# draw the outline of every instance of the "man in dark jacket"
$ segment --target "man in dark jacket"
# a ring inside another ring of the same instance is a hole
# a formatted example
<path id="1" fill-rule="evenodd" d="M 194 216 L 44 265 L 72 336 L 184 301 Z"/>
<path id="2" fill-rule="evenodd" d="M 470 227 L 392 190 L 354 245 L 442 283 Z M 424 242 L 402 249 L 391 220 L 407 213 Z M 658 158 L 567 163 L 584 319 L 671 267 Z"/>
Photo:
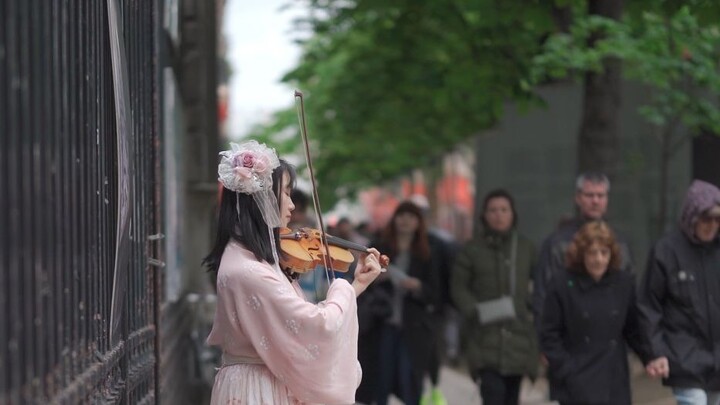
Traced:
<path id="1" fill-rule="evenodd" d="M 654 360 L 645 365 L 650 376 L 664 376 L 663 384 L 671 387 L 679 404 L 720 405 L 720 239 L 717 232 L 720 227 L 720 190 L 711 184 L 696 179 L 690 186 L 684 203 L 679 227 L 658 241 L 650 253 L 639 299 L 643 328 Z"/>
<path id="2" fill-rule="evenodd" d="M 533 308 L 535 316 L 535 323 L 538 333 L 548 286 L 554 277 L 565 271 L 565 256 L 567 248 L 576 233 L 586 222 L 604 219 L 608 206 L 610 182 L 605 174 L 594 172 L 588 172 L 578 176 L 576 183 L 575 203 L 578 209 L 578 213 L 576 217 L 559 225 L 557 229 L 545 239 L 539 252 L 538 261 L 533 273 Z M 613 230 L 620 248 L 621 264 L 621 270 L 632 271 L 632 263 L 629 246 L 615 229 Z"/>

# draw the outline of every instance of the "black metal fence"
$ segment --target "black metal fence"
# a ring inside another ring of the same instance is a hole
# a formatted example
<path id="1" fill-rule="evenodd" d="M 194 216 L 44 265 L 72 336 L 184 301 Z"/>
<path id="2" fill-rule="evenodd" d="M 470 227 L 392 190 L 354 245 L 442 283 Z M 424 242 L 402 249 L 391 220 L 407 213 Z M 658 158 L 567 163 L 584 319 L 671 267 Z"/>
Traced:
<path id="1" fill-rule="evenodd" d="M 156 333 L 158 288 L 156 243 L 151 236 L 159 230 L 158 156 L 157 1 L 117 0 L 123 36 L 129 93 L 127 104 L 130 126 L 125 134 L 119 134 L 116 124 L 116 107 L 107 5 L 116 0 L 0 0 L 0 223 L 0 404 L 68 403 L 154 403 L 157 377 Z M 128 174 L 132 188 L 129 208 L 120 205 L 118 191 L 119 178 L 124 175 L 118 168 L 118 143 L 125 139 L 131 145 Z M 117 253 L 119 211 L 131 212 L 127 249 Z M 117 338 L 110 336 L 113 294 L 125 298 L 114 302 L 121 304 Z M 127 257 L 127 265 L 116 270 L 127 278 L 125 283 L 117 283 L 115 264 L 118 253 Z"/>

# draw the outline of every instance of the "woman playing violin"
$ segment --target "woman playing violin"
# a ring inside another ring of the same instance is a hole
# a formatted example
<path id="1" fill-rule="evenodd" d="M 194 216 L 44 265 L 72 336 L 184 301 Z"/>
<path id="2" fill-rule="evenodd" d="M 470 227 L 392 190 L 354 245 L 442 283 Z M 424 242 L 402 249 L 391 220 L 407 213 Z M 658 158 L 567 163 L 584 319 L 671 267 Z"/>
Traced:
<path id="1" fill-rule="evenodd" d="M 220 346 L 223 352 L 222 363 L 213 386 L 211 404 L 303 404 L 307 403 L 352 404 L 362 373 L 357 358 L 358 328 L 356 299 L 382 271 L 377 250 L 371 248 L 359 261 L 352 284 L 342 279 L 333 280 L 325 301 L 315 304 L 306 301 L 300 288 L 288 269 L 282 270 L 279 229 L 286 226 L 294 206 L 290 196 L 295 179 L 294 167 L 276 156 L 275 151 L 253 140 L 239 145 L 232 143 L 232 149 L 221 153 L 222 158 L 218 168 L 219 179 L 223 186 L 215 246 L 203 262 L 210 270 L 217 272 L 217 306 L 212 330 L 207 340 L 208 344 Z"/>

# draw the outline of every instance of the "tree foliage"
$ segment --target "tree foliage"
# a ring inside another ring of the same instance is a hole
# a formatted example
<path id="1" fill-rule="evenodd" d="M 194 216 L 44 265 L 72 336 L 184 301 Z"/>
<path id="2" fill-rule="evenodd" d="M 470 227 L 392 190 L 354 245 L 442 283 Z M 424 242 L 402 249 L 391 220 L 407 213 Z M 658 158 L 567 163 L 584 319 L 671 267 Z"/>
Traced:
<path id="1" fill-rule="evenodd" d="M 648 104 L 640 107 L 641 114 L 652 124 L 659 126 L 683 124 L 692 130 L 707 129 L 720 134 L 720 109 L 716 98 L 720 90 L 720 25 L 715 24 L 703 25 L 689 7 L 682 7 L 669 17 L 656 12 L 644 12 L 639 20 L 627 20 L 620 22 L 601 17 L 593 16 L 577 19 L 569 33 L 558 33 L 545 42 L 543 53 L 535 57 L 531 83 L 538 83 L 550 77 L 556 78 L 576 75 L 588 70 L 602 70 L 602 59 L 615 56 L 624 62 L 626 77 L 647 85 L 652 91 L 652 96 Z M 587 47 L 587 40 L 594 31 L 602 31 L 606 37 L 593 47 Z"/>
<path id="2" fill-rule="evenodd" d="M 313 160 L 323 206 L 328 207 L 339 198 L 369 184 L 377 184 L 433 162 L 459 142 L 495 124 L 508 100 L 525 105 L 534 103 L 533 88 L 545 79 L 602 68 L 602 60 L 607 56 L 623 58 L 626 74 L 639 80 L 662 82 L 666 64 L 690 70 L 709 80 L 714 79 L 702 57 L 708 45 L 690 41 L 685 46 L 693 55 L 692 60 L 670 60 L 671 51 L 651 56 L 663 46 L 657 38 L 665 24 L 651 24 L 652 17 L 664 22 L 683 9 L 708 34 L 720 13 L 718 3 L 699 0 L 635 0 L 627 3 L 624 20 L 620 22 L 587 15 L 588 0 L 398 0 L 390 2 L 377 0 L 306 0 L 312 11 L 309 17 L 298 22 L 297 27 L 309 34 L 301 43 L 302 56 L 297 66 L 283 80 L 304 93 Z M 256 128 L 251 135 L 273 143 L 282 154 L 300 151 L 297 112 L 292 109 L 278 112 L 271 124 Z M 658 99 L 641 110 L 646 117 L 656 122 L 666 114 L 668 106 L 683 100 L 697 101 L 697 97 L 684 97 L 677 92 L 657 91 Z M 683 122 L 704 126 L 713 115 L 710 104 L 693 103 L 693 115 L 683 109 Z M 590 34 L 599 29 L 610 35 L 588 47 Z"/>
<path id="3" fill-rule="evenodd" d="M 313 162 L 324 205 L 363 186 L 380 182 L 432 162 L 460 141 L 494 124 L 501 115 L 504 103 L 511 100 L 532 101 L 532 90 L 522 86 L 522 79 L 528 76 L 532 56 L 538 52 L 542 38 L 554 29 L 552 2 L 520 0 L 489 1 L 447 0 L 401 0 L 390 2 L 374 0 L 338 1 L 311 1 L 314 17 L 300 22 L 313 33 L 303 44 L 303 54 L 299 65 L 283 79 L 305 93 L 309 133 L 313 148 Z M 298 136 L 287 136 L 286 127 L 298 129 L 294 112 L 278 112 L 274 124 L 256 129 L 254 136 L 262 136 L 284 149 L 297 148 Z"/>
<path id="4" fill-rule="evenodd" d="M 568 33 L 554 35 L 545 43 L 543 53 L 535 57 L 531 82 L 535 83 L 550 78 L 572 76 L 587 71 L 596 71 L 602 69 L 601 61 L 609 56 L 623 60 L 625 76 L 645 85 L 651 90 L 651 96 L 646 104 L 639 107 L 639 112 L 655 129 L 650 135 L 659 142 L 660 150 L 659 231 L 663 231 L 667 213 L 668 163 L 687 137 L 705 131 L 720 134 L 720 38 L 720 26 L 714 21 L 704 21 L 691 6 L 664 5 L 656 11 L 644 11 L 635 18 L 618 21 L 595 16 L 584 16 L 577 18 Z M 603 32 L 604 38 L 592 47 L 587 46 L 587 40 L 592 32 Z M 698 8 L 717 15 L 718 6 L 711 8 L 701 1 Z"/>

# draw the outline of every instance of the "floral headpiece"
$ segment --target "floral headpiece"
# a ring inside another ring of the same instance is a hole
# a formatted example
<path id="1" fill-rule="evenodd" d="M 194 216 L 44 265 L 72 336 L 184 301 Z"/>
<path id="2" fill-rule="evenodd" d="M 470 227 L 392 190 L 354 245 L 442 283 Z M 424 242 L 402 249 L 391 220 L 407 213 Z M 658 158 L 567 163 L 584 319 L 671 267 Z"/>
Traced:
<path id="1" fill-rule="evenodd" d="M 268 226 L 275 227 L 280 225 L 277 199 L 272 190 L 272 174 L 274 169 L 280 166 L 279 160 L 274 150 L 253 140 L 241 144 L 231 143 L 231 150 L 220 152 L 221 160 L 218 167 L 219 181 L 228 189 L 235 192 L 252 195 L 263 215 L 264 219 Z"/>
<path id="2" fill-rule="evenodd" d="M 219 152 L 222 158 L 218 168 L 219 179 L 225 187 L 233 191 L 248 194 L 253 194 L 262 190 L 268 190 L 272 188 L 272 171 L 280 165 L 279 160 L 274 150 L 256 141 L 252 140 L 242 144 L 230 143 L 231 150 Z"/>

